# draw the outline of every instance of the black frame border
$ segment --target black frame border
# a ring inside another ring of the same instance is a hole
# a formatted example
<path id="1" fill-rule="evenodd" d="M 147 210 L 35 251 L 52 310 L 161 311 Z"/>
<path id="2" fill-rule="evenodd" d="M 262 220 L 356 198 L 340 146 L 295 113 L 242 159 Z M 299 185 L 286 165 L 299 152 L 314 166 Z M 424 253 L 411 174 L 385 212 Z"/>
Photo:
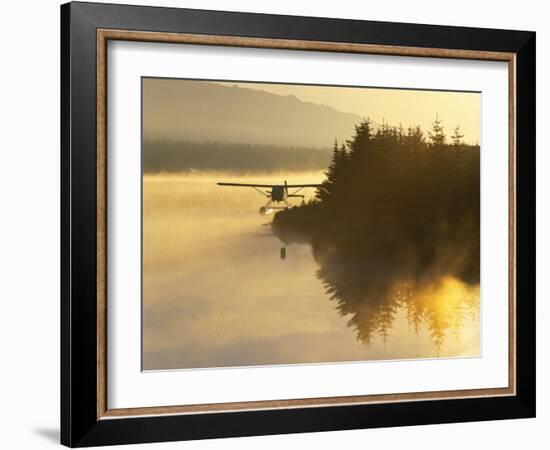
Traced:
<path id="1" fill-rule="evenodd" d="M 535 346 L 535 63 L 536 34 L 532 32 L 259 14 L 73 2 L 61 6 L 61 407 L 61 444 L 73 447 L 306 432 L 534 417 L 536 408 Z M 97 296 L 96 155 L 96 29 L 111 29 L 267 38 L 503 52 L 516 53 L 516 375 L 516 395 L 508 396 L 284 409 L 104 419 L 97 419 Z"/>

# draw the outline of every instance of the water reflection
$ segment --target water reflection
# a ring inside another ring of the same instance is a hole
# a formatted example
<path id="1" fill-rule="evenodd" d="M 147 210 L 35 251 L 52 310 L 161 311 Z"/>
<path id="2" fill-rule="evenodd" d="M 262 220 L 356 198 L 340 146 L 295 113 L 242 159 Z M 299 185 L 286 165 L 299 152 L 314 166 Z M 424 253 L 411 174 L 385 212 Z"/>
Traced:
<path id="1" fill-rule="evenodd" d="M 314 257 L 320 267 L 317 271 L 317 275 L 325 287 L 325 291 L 336 304 L 337 311 L 343 316 L 348 318 L 348 326 L 355 330 L 357 337 L 363 344 L 370 346 L 376 338 L 386 343 L 393 332 L 398 313 L 405 314 L 409 328 L 418 336 L 422 329 L 427 331 L 436 355 L 441 354 L 446 338 L 451 337 L 458 339 L 469 323 L 479 321 L 479 283 L 467 283 L 453 276 L 440 274 L 420 279 L 386 268 L 381 269 L 381 263 L 369 265 L 361 258 L 339 255 L 338 250 L 325 248 L 321 249 L 314 248 Z"/>
<path id="2" fill-rule="evenodd" d="M 323 281 L 327 292 L 336 303 L 338 312 L 344 316 L 349 316 L 348 325 L 354 329 L 359 340 L 368 346 L 378 337 L 386 344 L 390 335 L 399 309 L 405 312 L 409 327 L 417 336 L 422 328 L 427 329 L 436 354 L 440 355 L 445 340 L 449 335 L 459 339 L 462 329 L 468 320 L 476 320 L 479 309 L 479 287 L 467 285 L 452 277 L 442 278 L 427 286 L 420 287 L 410 283 L 396 283 L 395 287 L 384 295 L 370 295 L 359 292 L 346 296 L 342 291 L 351 291 L 343 288 L 339 281 L 335 281 L 333 275 L 327 276 L 326 270 L 322 269 L 318 272 Z"/>

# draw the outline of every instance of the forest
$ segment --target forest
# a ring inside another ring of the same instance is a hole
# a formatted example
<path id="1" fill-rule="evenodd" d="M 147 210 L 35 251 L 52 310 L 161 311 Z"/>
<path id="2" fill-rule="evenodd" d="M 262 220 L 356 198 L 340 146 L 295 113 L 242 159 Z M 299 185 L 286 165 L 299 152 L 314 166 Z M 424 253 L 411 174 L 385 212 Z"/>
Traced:
<path id="1" fill-rule="evenodd" d="M 325 149 L 255 144 L 246 144 L 215 142 L 203 142 L 145 141 L 143 145 L 143 167 L 145 173 L 162 173 L 186 172 L 195 170 L 232 172 L 237 174 L 257 172 L 263 173 L 285 171 L 304 171 L 323 170 L 330 161 L 330 144 Z"/>
<path id="2" fill-rule="evenodd" d="M 472 298 L 464 299 L 452 316 L 439 314 L 441 307 L 418 298 L 418 293 L 437 280 L 452 279 L 478 289 L 480 265 L 480 146 L 464 144 L 459 127 L 455 128 L 451 136 L 446 135 L 442 122 L 437 117 L 430 131 L 425 133 L 418 127 L 405 129 L 385 124 L 375 128 L 368 119 L 356 125 L 354 135 L 346 142 L 334 144 L 331 161 L 326 176 L 314 199 L 305 204 L 275 213 L 272 225 L 273 232 L 284 242 L 305 241 L 310 243 L 319 266 L 318 274 L 342 314 L 351 314 L 350 326 L 354 326 L 360 339 L 368 344 L 375 333 L 385 337 L 399 306 L 406 307 L 409 318 L 416 326 L 420 323 L 427 324 L 436 346 L 440 344 L 452 322 L 461 322 L 460 314 L 466 314 L 465 305 L 472 305 Z"/>

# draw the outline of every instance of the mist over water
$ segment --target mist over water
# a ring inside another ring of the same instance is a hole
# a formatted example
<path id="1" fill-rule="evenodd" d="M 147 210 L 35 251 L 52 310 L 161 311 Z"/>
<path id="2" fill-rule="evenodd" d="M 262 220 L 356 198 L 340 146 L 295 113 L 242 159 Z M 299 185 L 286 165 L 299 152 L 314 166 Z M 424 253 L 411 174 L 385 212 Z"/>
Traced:
<path id="1" fill-rule="evenodd" d="M 381 328 L 374 328 L 367 341 L 362 337 L 363 323 L 367 323 L 374 310 L 367 297 L 352 314 L 338 303 L 323 281 L 309 244 L 297 242 L 285 244 L 271 232 L 271 216 L 260 217 L 258 211 L 267 201 L 251 188 L 219 187 L 217 181 L 276 184 L 320 183 L 324 178 L 323 172 L 303 172 L 238 175 L 220 172 L 206 174 L 200 173 L 144 175 L 143 183 L 143 366 L 145 370 L 348 361 L 447 356 L 478 356 L 480 348 L 479 323 L 479 286 L 469 286 L 451 277 L 435 279 L 410 297 L 400 279 L 395 281 L 391 324 Z M 430 315 L 430 322 L 413 313 L 419 309 Z M 280 257 L 281 247 L 286 247 L 286 260 Z M 314 189 L 303 191 L 308 196 L 314 196 Z"/>

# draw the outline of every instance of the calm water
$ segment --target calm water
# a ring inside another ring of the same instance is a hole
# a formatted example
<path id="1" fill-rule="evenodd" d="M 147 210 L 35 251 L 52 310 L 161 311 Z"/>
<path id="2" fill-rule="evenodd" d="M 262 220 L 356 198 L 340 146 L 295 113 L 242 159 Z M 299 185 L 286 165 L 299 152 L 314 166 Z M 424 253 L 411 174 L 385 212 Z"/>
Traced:
<path id="1" fill-rule="evenodd" d="M 346 299 L 337 299 L 326 282 L 308 244 L 284 244 L 270 232 L 271 216 L 260 217 L 258 210 L 266 201 L 251 188 L 218 187 L 216 181 L 272 183 L 315 183 L 323 180 L 323 173 L 295 173 L 283 175 L 238 176 L 225 174 L 199 175 L 152 175 L 144 177 L 143 250 L 143 368 L 148 369 L 165 369 L 280 364 L 450 356 L 478 356 L 480 352 L 479 319 L 479 287 L 466 285 L 452 278 L 443 278 L 413 291 L 403 280 L 397 280 L 391 299 L 355 298 L 352 307 L 346 307 Z M 286 247 L 286 260 L 280 258 L 280 247 Z"/>

